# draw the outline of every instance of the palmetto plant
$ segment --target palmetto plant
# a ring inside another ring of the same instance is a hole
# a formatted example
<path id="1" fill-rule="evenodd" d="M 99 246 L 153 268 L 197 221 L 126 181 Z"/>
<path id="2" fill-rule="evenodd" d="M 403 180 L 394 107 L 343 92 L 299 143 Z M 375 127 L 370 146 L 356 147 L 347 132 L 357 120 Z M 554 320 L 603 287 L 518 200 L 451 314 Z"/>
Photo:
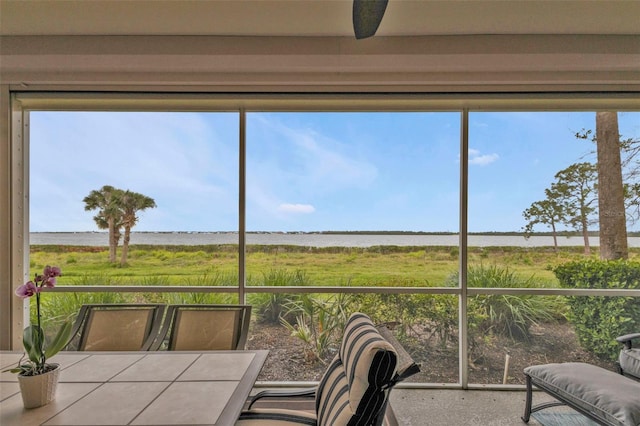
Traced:
<path id="1" fill-rule="evenodd" d="M 342 331 L 349 315 L 349 306 L 352 300 L 352 296 L 347 294 L 340 294 L 330 298 L 315 297 L 304 293 L 297 301 L 290 302 L 286 307 L 289 314 L 294 314 L 296 319 L 294 324 L 281 317 L 281 323 L 290 331 L 292 336 L 297 337 L 305 343 L 305 357 L 308 362 L 323 362 L 324 358 L 332 346 L 342 338 L 338 332 Z"/>
<path id="2" fill-rule="evenodd" d="M 565 314 L 566 306 L 562 297 L 552 296 L 518 295 L 500 294 L 477 295 L 469 300 L 470 317 L 478 321 L 471 328 L 509 336 L 513 339 L 528 340 L 530 327 L 540 322 L 557 320 Z M 540 287 L 540 283 L 536 282 L 533 277 L 523 278 L 513 273 L 509 269 L 495 266 L 486 267 L 482 265 L 470 267 L 468 273 L 468 286 L 486 288 L 527 288 Z"/>
<path id="3" fill-rule="evenodd" d="M 256 311 L 261 321 L 263 321 L 277 324 L 282 316 L 286 314 L 284 306 L 298 299 L 298 295 L 294 294 L 273 292 L 274 293 L 264 293 L 252 294 L 248 297 L 251 304 L 256 307 Z M 262 285 L 274 287 L 291 286 L 305 286 L 308 280 L 304 272 L 297 270 L 292 272 L 282 269 L 272 269 L 262 274 Z"/>

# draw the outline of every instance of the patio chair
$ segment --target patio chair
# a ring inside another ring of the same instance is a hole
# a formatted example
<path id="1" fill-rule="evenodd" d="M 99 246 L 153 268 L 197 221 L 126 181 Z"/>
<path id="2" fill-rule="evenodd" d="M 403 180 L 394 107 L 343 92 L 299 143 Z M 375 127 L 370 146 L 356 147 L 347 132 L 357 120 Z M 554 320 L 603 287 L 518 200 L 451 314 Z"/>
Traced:
<path id="1" fill-rule="evenodd" d="M 640 347 L 633 347 L 632 341 L 637 338 L 640 343 L 640 333 L 632 333 L 616 338 L 616 340 L 624 345 L 620 352 L 617 364 L 619 373 L 637 380 L 640 380 Z"/>
<path id="2" fill-rule="evenodd" d="M 144 351 L 149 349 L 159 330 L 165 307 L 163 304 L 85 304 L 81 308 L 72 329 L 72 337 L 65 350 L 90 351 Z"/>
<path id="3" fill-rule="evenodd" d="M 162 349 L 173 350 L 243 350 L 246 344 L 251 314 L 251 305 L 184 305 L 169 305 L 166 318 L 157 339 L 151 346 L 151 350 L 158 350 Z"/>
<path id="4" fill-rule="evenodd" d="M 399 382 L 420 371 L 419 367 L 386 329 L 377 330 L 369 317 L 361 313 L 353 313 L 346 324 L 340 348 L 317 387 L 294 392 L 288 391 L 267 390 L 259 392 L 249 400 L 246 410 L 242 412 L 236 426 L 248 426 L 268 424 L 278 425 L 295 424 L 326 426 L 333 425 L 398 425 L 397 421 L 389 404 L 389 392 Z M 385 338 L 384 333 L 394 342 L 396 347 Z"/>

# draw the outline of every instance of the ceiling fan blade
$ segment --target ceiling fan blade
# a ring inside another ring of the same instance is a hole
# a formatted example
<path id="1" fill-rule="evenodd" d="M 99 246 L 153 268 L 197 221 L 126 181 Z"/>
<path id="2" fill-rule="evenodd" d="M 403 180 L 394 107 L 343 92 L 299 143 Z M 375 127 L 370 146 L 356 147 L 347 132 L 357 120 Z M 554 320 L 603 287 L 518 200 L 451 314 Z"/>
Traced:
<path id="1" fill-rule="evenodd" d="M 380 24 L 385 12 L 387 6 L 388 0 L 353 0 L 353 26 L 356 39 L 360 39 L 373 36 L 376 32 Z"/>

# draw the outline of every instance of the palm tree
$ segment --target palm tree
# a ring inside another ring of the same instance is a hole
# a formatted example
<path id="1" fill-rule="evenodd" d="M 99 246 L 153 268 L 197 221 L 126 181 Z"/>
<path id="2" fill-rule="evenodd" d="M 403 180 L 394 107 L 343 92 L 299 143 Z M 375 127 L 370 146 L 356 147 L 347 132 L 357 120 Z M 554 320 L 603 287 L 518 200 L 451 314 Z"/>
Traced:
<path id="1" fill-rule="evenodd" d="M 116 259 L 117 249 L 120 237 L 121 218 L 122 216 L 119 206 L 119 199 L 124 191 L 115 188 L 109 185 L 105 185 L 99 190 L 93 190 L 82 200 L 85 204 L 85 211 L 98 210 L 98 213 L 93 217 L 99 229 L 108 229 L 109 233 L 109 257 L 111 263 L 115 263 Z"/>
<path id="2" fill-rule="evenodd" d="M 137 212 L 146 210 L 148 208 L 155 208 L 156 204 L 153 199 L 142 194 L 127 190 L 124 191 L 119 199 L 119 205 L 121 216 L 121 225 L 124 229 L 123 249 L 122 251 L 120 265 L 125 266 L 127 259 L 131 229 L 138 221 Z"/>

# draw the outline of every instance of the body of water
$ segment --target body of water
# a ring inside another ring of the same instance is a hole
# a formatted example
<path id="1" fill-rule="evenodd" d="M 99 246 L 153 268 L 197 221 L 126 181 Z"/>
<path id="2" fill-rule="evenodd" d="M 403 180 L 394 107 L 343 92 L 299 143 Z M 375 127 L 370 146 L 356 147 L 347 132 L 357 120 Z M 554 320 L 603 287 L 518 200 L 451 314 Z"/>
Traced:
<path id="1" fill-rule="evenodd" d="M 249 233 L 247 237 L 247 244 L 264 245 L 297 245 L 313 247 L 365 247 L 389 245 L 394 246 L 459 246 L 459 239 L 458 235 L 421 235 L 399 234 L 331 234 L 301 233 Z M 132 232 L 130 245 L 201 245 L 238 244 L 238 237 L 236 233 L 179 232 Z M 54 233 L 30 233 L 30 243 L 34 245 L 108 246 L 108 234 L 101 232 L 56 232 Z M 504 246 L 533 247 L 553 246 L 553 236 L 533 236 L 527 239 L 521 236 L 497 235 L 470 235 L 467 240 L 470 247 Z M 571 237 L 558 237 L 558 245 L 563 247 L 576 246 L 583 246 L 583 237 L 573 236 Z M 640 237 L 628 237 L 629 247 L 640 247 Z M 598 237 L 590 237 L 590 244 L 594 247 L 599 245 Z"/>

